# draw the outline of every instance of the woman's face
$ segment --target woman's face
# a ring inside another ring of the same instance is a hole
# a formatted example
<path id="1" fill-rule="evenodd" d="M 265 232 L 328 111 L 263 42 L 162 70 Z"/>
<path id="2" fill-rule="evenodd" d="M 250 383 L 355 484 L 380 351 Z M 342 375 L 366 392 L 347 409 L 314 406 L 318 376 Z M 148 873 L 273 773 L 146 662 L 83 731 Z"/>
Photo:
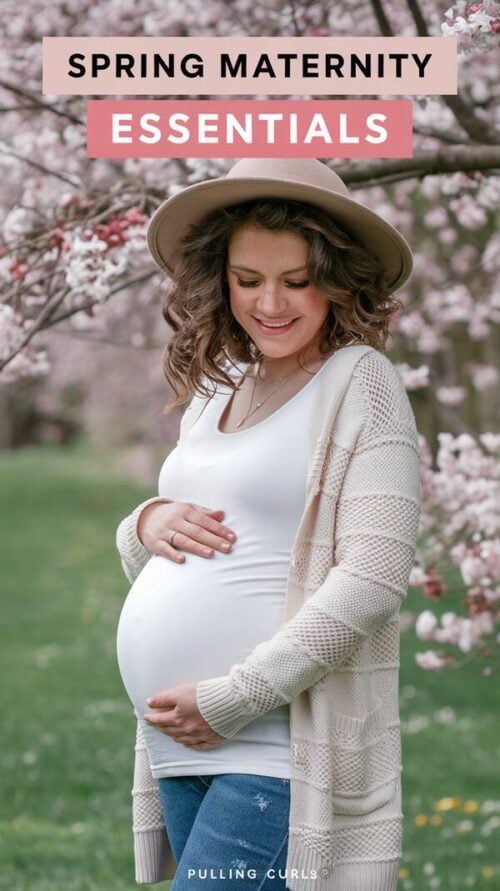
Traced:
<path id="1" fill-rule="evenodd" d="M 230 241 L 226 269 L 229 288 L 231 309 L 237 321 L 264 355 L 272 359 L 277 359 L 296 354 L 308 346 L 307 355 L 316 355 L 314 348 L 324 321 L 331 305 L 330 301 L 307 280 L 308 242 L 300 235 L 290 231 L 269 231 L 258 227 L 242 226 L 236 230 Z M 292 322 L 288 327 L 267 328 L 262 324 L 267 322 L 275 326 L 284 322 Z"/>

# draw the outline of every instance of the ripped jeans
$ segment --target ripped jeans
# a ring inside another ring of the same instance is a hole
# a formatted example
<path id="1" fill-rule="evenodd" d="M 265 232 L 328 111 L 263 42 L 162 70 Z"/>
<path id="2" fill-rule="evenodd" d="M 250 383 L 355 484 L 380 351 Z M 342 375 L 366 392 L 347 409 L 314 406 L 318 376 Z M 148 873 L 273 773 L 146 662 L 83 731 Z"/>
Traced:
<path id="1" fill-rule="evenodd" d="M 177 864 L 176 873 L 171 885 L 171 891 L 207 891 L 210 882 L 222 879 L 224 889 L 232 888 L 246 891 L 285 891 L 290 799 L 290 780 L 251 774 L 228 774 L 158 778 L 159 794 L 168 836 Z"/>

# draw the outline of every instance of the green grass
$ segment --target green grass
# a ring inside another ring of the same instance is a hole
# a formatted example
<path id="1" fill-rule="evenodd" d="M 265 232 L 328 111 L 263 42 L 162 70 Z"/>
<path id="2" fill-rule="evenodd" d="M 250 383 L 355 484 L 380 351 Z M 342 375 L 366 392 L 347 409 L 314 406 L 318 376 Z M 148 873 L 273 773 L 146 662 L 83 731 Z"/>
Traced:
<path id="1" fill-rule="evenodd" d="M 115 530 L 120 519 L 151 492 L 115 475 L 115 454 L 92 453 L 82 444 L 70 449 L 28 448 L 0 455 L 2 602 L 0 669 L 2 677 L 2 765 L 0 889 L 7 891 L 115 891 L 136 888 L 133 867 L 130 791 L 132 780 L 135 721 L 117 669 L 114 634 L 127 587 L 115 547 Z M 500 821 L 498 786 L 493 779 L 499 754 L 495 728 L 496 700 L 493 680 L 482 677 L 478 664 L 439 675 L 424 672 L 415 665 L 413 653 L 428 647 L 406 632 L 401 639 L 401 716 L 403 727 L 404 852 L 400 889 L 491 889 L 499 887 L 498 828 Z M 459 799 L 451 810 L 436 811 L 435 802 L 448 797 Z M 406 606 L 417 611 L 426 606 L 419 595 L 410 593 Z"/>
<path id="2" fill-rule="evenodd" d="M 0 654 L 2 682 L 2 803 L 0 888 L 18 891 L 86 891 L 136 888 L 133 869 L 130 792 L 132 780 L 135 721 L 118 672 L 115 651 L 115 630 L 121 607 L 129 586 L 120 566 L 113 536 L 118 522 L 145 493 L 110 473 L 110 461 L 80 450 L 28 449 L 2 455 L 0 461 L 2 500 L 2 635 Z"/>

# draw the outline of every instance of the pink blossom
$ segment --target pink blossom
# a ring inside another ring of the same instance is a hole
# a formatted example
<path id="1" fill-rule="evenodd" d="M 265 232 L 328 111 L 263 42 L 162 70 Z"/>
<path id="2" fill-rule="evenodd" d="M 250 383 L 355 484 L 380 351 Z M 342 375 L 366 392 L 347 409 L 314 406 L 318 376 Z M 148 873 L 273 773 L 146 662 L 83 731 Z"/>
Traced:
<path id="1" fill-rule="evenodd" d="M 435 599 L 441 598 L 445 590 L 445 583 L 443 577 L 432 567 L 426 574 L 423 586 L 424 594 L 428 597 Z"/>
<path id="2" fill-rule="evenodd" d="M 417 368 L 412 368 L 406 363 L 398 363 L 396 366 L 403 380 L 406 390 L 414 390 L 426 387 L 429 383 L 429 372 L 430 370 L 428 365 L 422 365 Z"/>
<path id="3" fill-rule="evenodd" d="M 45 350 L 36 351 L 31 342 L 23 347 L 19 346 L 24 338 L 25 328 L 25 320 L 9 306 L 5 304 L 0 304 L 0 362 L 4 363 L 14 353 L 13 357 L 0 370 L 0 383 L 5 383 L 28 377 L 42 376 L 48 372 L 49 368 L 48 359 Z M 18 348 L 19 352 L 13 352 Z"/>
<path id="4" fill-rule="evenodd" d="M 415 661 L 417 665 L 425 670 L 440 671 L 445 668 L 447 664 L 447 660 L 433 651 L 430 650 L 423 653 L 419 653 L 415 654 Z"/>
<path id="5" fill-rule="evenodd" d="M 486 2 L 481 4 L 473 4 L 468 6 L 463 0 L 459 0 L 445 12 L 445 18 L 448 20 L 441 24 L 441 31 L 444 36 L 454 36 L 458 38 L 459 50 L 469 52 L 473 50 L 487 49 L 494 45 L 493 40 L 493 34 L 497 31 L 494 15 L 498 14 L 499 8 L 497 3 Z M 493 16 L 488 14 L 493 12 Z"/>
<path id="6" fill-rule="evenodd" d="M 466 395 L 466 390 L 462 387 L 448 387 L 442 386 L 437 389 L 436 394 L 438 400 L 444 405 L 455 406 L 459 405 L 464 399 Z"/>
<path id="7" fill-rule="evenodd" d="M 500 232 L 496 232 L 490 237 L 482 254 L 482 264 L 485 270 L 489 272 L 494 272 L 500 270 Z"/>
<path id="8" fill-rule="evenodd" d="M 28 271 L 28 267 L 26 263 L 19 262 L 19 258 L 15 257 L 9 262 L 8 269 L 12 279 L 23 279 Z"/>
<path id="9" fill-rule="evenodd" d="M 450 207 L 457 217 L 460 224 L 466 228 L 472 230 L 480 228 L 485 225 L 487 218 L 485 212 L 470 195 L 464 194 L 459 197 L 450 201 Z"/>
<path id="10" fill-rule="evenodd" d="M 437 235 L 440 242 L 445 245 L 449 245 L 454 244 L 457 240 L 458 236 L 456 230 L 450 226 L 446 227 L 438 230 Z"/>
<path id="11" fill-rule="evenodd" d="M 432 207 L 424 216 L 425 225 L 431 228 L 441 228 L 448 224 L 448 215 L 444 207 Z"/>
<path id="12" fill-rule="evenodd" d="M 423 640 L 434 640 L 434 632 L 437 626 L 437 620 L 435 615 L 429 610 L 424 610 L 418 617 L 415 624 L 415 630 L 417 637 Z"/>
<path id="13" fill-rule="evenodd" d="M 494 366 L 480 363 L 467 363 L 465 369 L 470 375 L 473 385 L 477 390 L 482 391 L 487 389 L 497 383 L 499 376 L 499 372 Z"/>
<path id="14" fill-rule="evenodd" d="M 418 587 L 423 586 L 425 579 L 426 575 L 425 571 L 422 567 L 415 565 L 412 569 L 410 573 L 409 584 L 410 587 Z"/>

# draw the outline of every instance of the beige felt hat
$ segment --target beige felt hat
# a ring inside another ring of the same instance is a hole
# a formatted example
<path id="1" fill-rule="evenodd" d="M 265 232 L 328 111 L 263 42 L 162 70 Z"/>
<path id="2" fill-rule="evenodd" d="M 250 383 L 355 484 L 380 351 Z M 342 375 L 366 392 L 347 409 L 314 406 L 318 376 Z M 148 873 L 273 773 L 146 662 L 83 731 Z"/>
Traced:
<path id="1" fill-rule="evenodd" d="M 385 267 L 387 286 L 393 291 L 404 284 L 412 271 L 413 262 L 410 247 L 401 234 L 380 216 L 353 198 L 346 185 L 334 171 L 317 159 L 290 158 L 286 159 L 263 158 L 247 158 L 238 160 L 225 176 L 200 182 L 187 187 L 161 204 L 152 217 L 147 232 L 148 247 L 159 268 L 173 272 L 182 236 L 186 234 L 191 223 L 197 222 L 214 210 L 257 198 L 281 198 L 306 202 L 326 210 L 344 230 L 380 259 Z"/>

